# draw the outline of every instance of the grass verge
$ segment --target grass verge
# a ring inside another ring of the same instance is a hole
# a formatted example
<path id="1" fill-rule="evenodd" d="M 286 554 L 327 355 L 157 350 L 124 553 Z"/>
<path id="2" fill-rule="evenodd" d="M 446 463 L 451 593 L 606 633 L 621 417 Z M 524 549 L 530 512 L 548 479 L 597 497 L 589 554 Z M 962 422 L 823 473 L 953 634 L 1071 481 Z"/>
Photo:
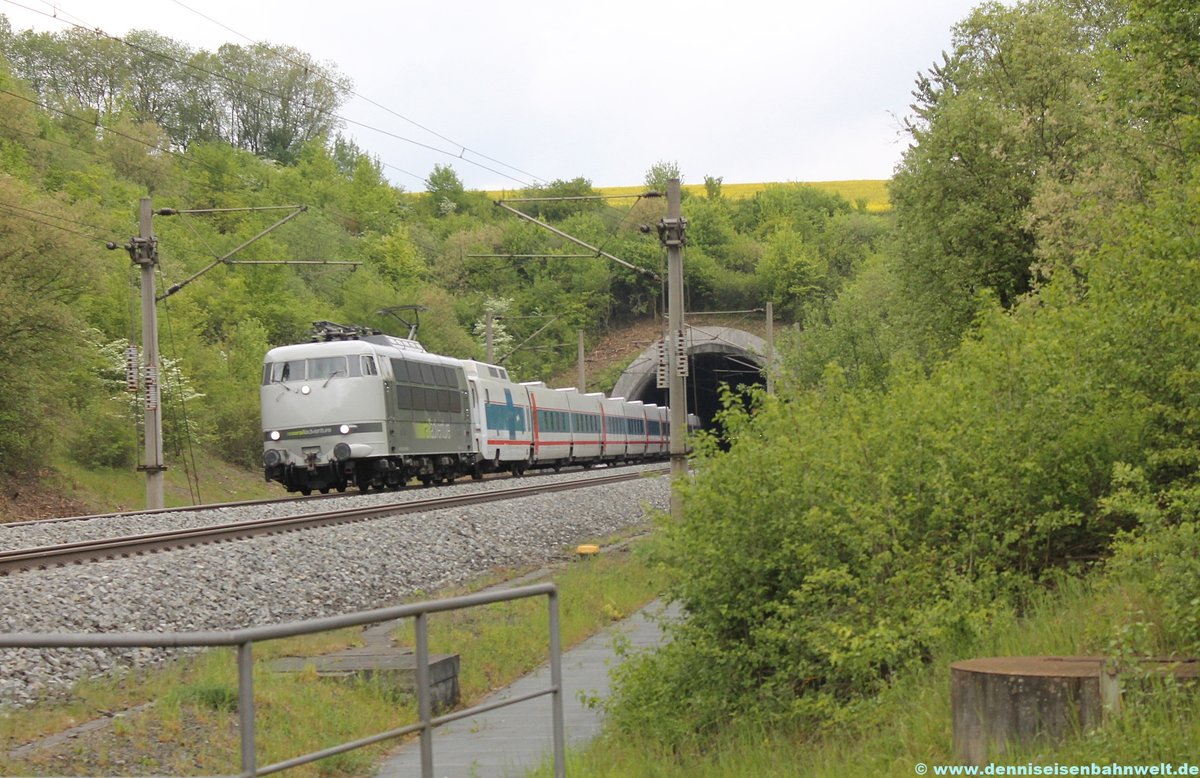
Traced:
<path id="1" fill-rule="evenodd" d="M 227 774 L 237 772 L 236 660 L 232 651 L 218 650 L 180 659 L 162 669 L 80 684 L 68 700 L 0 714 L 0 775 L 96 775 Z M 256 645 L 255 698 L 259 764 L 272 763 L 410 723 L 416 719 L 412 702 L 376 685 L 319 680 L 314 673 L 280 674 L 268 672 L 265 663 L 279 656 L 325 653 L 358 644 L 360 631 L 348 631 Z M 460 654 L 460 687 L 463 706 L 471 705 L 498 686 L 509 683 L 546 660 L 547 629 L 544 597 L 461 612 L 432 615 L 429 621 L 432 652 Z M 559 587 L 563 645 L 572 645 L 641 607 L 661 591 L 661 573 L 638 552 L 636 540 L 628 550 L 562 565 L 550 576 Z M 394 742 L 348 753 L 290 771 L 288 776 L 351 776 L 372 774 L 375 764 Z M 18 760 L 5 757 L 18 746 L 115 711 L 126 711 L 101 731 L 82 734 L 62 744 L 37 750 Z M 458 589 L 438 594 L 446 597 L 464 591 Z M 146 709 L 130 710 L 153 701 Z"/>
<path id="2" fill-rule="evenodd" d="M 193 466 L 191 461 L 185 466 L 172 464 L 164 476 L 164 501 L 167 507 L 189 506 L 200 503 L 212 503 L 286 496 L 280 485 L 264 482 L 261 472 L 252 472 L 230 465 L 203 451 L 198 451 L 194 457 L 194 472 L 189 472 Z M 130 468 L 92 469 L 65 460 L 56 463 L 55 468 L 62 479 L 61 483 L 73 497 L 96 506 L 97 511 L 108 512 L 145 509 L 145 475 Z"/>
<path id="3" fill-rule="evenodd" d="M 144 509 L 146 505 L 146 476 L 132 468 L 88 468 L 61 457 L 45 469 L 36 472 L 0 477 L 0 523 L 54 517 Z M 245 470 L 221 461 L 218 457 L 199 450 L 194 461 L 199 487 L 190 460 L 187 469 L 171 461 L 165 475 L 164 500 L 167 507 L 189 506 L 195 504 L 282 497 L 286 494 L 279 485 L 264 482 L 261 472 Z"/>

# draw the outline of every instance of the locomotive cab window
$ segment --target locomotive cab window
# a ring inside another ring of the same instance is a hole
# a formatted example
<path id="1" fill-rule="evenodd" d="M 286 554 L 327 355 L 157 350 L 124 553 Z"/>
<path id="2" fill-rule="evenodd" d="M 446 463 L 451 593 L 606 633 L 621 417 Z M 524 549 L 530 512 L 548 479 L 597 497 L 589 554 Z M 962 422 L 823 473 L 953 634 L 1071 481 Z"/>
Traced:
<path id="1" fill-rule="evenodd" d="M 375 361 L 373 356 L 363 355 L 360 358 L 360 367 L 362 376 L 373 376 L 378 375 L 378 372 Z"/>
<path id="2" fill-rule="evenodd" d="M 307 379 L 312 380 L 330 379 L 339 376 L 344 377 L 348 375 L 347 368 L 347 359 L 343 356 L 316 358 L 307 360 Z"/>
<path id="3" fill-rule="evenodd" d="M 266 365 L 264 372 L 264 384 L 305 379 L 305 360 L 297 360 L 272 363 Z"/>

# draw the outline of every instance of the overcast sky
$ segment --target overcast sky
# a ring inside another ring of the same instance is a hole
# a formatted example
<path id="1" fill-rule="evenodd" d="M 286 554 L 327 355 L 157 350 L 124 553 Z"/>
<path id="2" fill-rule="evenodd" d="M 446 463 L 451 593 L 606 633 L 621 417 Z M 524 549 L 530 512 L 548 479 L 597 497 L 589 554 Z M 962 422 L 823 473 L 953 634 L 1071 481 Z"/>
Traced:
<path id="1" fill-rule="evenodd" d="M 150 29 L 197 48 L 215 50 L 220 44 L 259 41 L 295 46 L 353 79 L 355 92 L 453 141 L 449 142 L 356 98 L 343 107 L 342 116 L 451 152 L 443 155 L 348 123 L 343 131 L 384 163 L 393 182 L 417 191 L 435 163 L 451 164 L 470 189 L 516 188 L 533 181 L 585 177 L 597 186 L 638 185 L 655 161 L 677 161 L 685 183 L 701 183 L 708 174 L 730 183 L 889 178 L 905 146 L 898 124 L 908 110 L 914 80 L 949 48 L 952 28 L 979 0 L 833 0 L 723 0 L 719 2 L 660 0 L 511 0 L 507 2 L 251 0 L 0 0 L 13 29 L 65 30 L 63 19 L 121 37 L 131 29 Z"/>

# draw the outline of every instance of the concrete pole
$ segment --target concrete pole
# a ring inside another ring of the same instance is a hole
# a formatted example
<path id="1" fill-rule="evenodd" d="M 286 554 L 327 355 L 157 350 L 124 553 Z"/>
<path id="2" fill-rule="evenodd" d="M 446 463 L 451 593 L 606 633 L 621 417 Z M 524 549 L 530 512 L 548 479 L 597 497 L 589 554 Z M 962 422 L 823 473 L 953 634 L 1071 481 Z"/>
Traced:
<path id="1" fill-rule="evenodd" d="M 144 362 L 144 463 L 141 468 L 146 474 L 146 497 L 147 509 L 160 509 L 164 507 L 164 477 L 162 425 L 155 280 L 154 273 L 158 258 L 157 248 L 152 229 L 151 198 L 141 198 L 139 205 L 139 237 L 135 244 L 133 259 L 141 268 L 142 334 Z"/>
<path id="2" fill-rule="evenodd" d="M 662 224 L 661 236 L 668 252 L 668 334 L 667 353 L 669 378 L 668 393 L 670 430 L 669 443 L 672 485 L 671 496 L 671 514 L 674 521 L 682 521 L 682 506 L 676 488 L 687 475 L 687 452 L 686 443 L 687 427 L 686 396 L 684 374 L 686 363 L 680 364 L 686 357 L 683 323 L 683 267 L 682 250 L 685 225 L 681 212 L 681 189 L 679 179 L 671 179 L 667 185 L 667 214 Z"/>
<path id="3" fill-rule="evenodd" d="M 766 378 L 766 386 L 768 395 L 774 395 L 774 365 L 775 357 L 773 323 L 773 303 L 769 301 L 766 304 L 766 368 L 765 372 Z"/>
<path id="4" fill-rule="evenodd" d="M 492 311 L 487 311 L 485 317 L 485 342 L 486 346 L 485 361 L 489 364 L 494 364 L 493 337 L 493 321 L 494 319 Z"/>
<path id="5" fill-rule="evenodd" d="M 578 390 L 582 393 L 586 392 L 585 352 L 584 332 L 581 328 L 578 332 L 577 358 L 578 366 Z"/>

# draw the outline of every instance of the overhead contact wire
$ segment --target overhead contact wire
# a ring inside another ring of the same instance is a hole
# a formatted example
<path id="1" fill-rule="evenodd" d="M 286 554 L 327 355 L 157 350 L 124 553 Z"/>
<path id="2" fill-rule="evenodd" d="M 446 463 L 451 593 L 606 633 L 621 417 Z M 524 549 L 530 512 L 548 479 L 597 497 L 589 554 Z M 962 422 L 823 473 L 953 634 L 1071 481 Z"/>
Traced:
<path id="1" fill-rule="evenodd" d="M 7 209 L 14 217 L 23 219 L 27 221 L 56 229 L 92 240 L 96 241 L 100 240 L 99 236 L 93 234 L 89 234 L 57 224 L 32 217 L 20 212 L 27 209 L 20 209 L 0 202 L 0 208 Z M 50 218 L 60 218 L 47 214 L 41 214 Z"/>

